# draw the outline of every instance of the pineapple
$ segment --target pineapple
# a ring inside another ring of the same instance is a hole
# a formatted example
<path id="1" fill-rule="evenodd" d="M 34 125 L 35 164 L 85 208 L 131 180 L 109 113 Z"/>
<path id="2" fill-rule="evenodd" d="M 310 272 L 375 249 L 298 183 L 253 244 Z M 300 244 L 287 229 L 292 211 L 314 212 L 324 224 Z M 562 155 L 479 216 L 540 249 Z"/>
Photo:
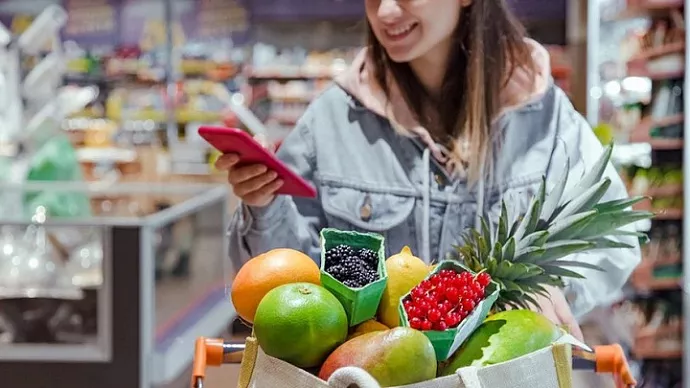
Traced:
<path id="1" fill-rule="evenodd" d="M 564 287 L 563 277 L 578 278 L 584 277 L 576 272 L 577 268 L 600 269 L 592 264 L 567 260 L 568 255 L 594 249 L 607 248 L 632 248 L 628 245 L 612 240 L 607 236 L 636 236 L 644 243 L 646 234 L 619 229 L 631 223 L 653 217 L 651 212 L 630 210 L 631 206 L 646 198 L 640 197 L 599 203 L 611 184 L 611 179 L 602 177 L 612 153 L 612 145 L 609 145 L 595 165 L 571 191 L 564 193 L 570 167 L 566 165 L 566 173 L 550 192 L 546 193 L 545 178 L 524 215 L 511 219 L 503 201 L 497 228 L 490 228 L 486 219 L 482 219 L 482 230 L 472 229 L 466 232 L 463 246 L 455 247 L 458 258 L 466 267 L 475 272 L 486 271 L 500 286 L 499 297 L 494 307 L 498 312 L 510 308 L 528 308 L 529 304 L 536 304 L 535 295 L 549 296 L 544 286 Z"/>

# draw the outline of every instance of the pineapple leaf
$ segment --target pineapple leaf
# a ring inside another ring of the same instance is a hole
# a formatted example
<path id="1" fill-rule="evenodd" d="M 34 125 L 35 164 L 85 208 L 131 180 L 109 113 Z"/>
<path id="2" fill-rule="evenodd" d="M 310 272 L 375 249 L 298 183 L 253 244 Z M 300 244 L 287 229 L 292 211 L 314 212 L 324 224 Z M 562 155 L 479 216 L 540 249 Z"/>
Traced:
<path id="1" fill-rule="evenodd" d="M 608 178 L 596 183 L 594 186 L 589 188 L 581 195 L 569 202 L 567 204 L 555 219 L 555 221 L 565 218 L 578 213 L 584 210 L 593 208 L 600 200 L 608 190 L 611 184 L 611 180 Z"/>
<path id="2" fill-rule="evenodd" d="M 558 260 L 548 264 L 557 265 L 561 267 L 579 268 L 588 269 L 599 271 L 604 271 L 604 269 L 599 266 L 584 262 L 576 261 Z"/>
<path id="3" fill-rule="evenodd" d="M 497 235 L 497 241 L 506 241 L 508 233 L 508 221 L 507 217 L 508 217 L 505 201 L 501 201 L 501 212 L 500 214 Z"/>
<path id="4" fill-rule="evenodd" d="M 527 211 L 516 230 L 513 236 L 516 240 L 521 240 L 525 235 L 533 232 L 539 220 L 539 216 L 541 207 L 541 202 L 537 199 L 531 202 Z"/>
<path id="5" fill-rule="evenodd" d="M 485 242 L 486 244 L 490 244 L 491 240 L 491 231 L 486 219 L 482 217 L 481 220 L 482 238 Z"/>
<path id="6" fill-rule="evenodd" d="M 518 243 L 517 248 L 518 252 L 528 247 L 533 246 L 540 246 L 544 244 L 549 235 L 548 231 L 537 231 L 527 236 Z"/>
<path id="7" fill-rule="evenodd" d="M 595 244 L 594 245 L 593 249 L 621 248 L 634 248 L 634 246 L 618 241 L 604 237 L 593 239 L 587 240 Z"/>
<path id="8" fill-rule="evenodd" d="M 514 259 L 516 247 L 516 242 L 514 237 L 511 237 L 508 241 L 503 248 L 502 257 L 504 261 L 513 261 Z"/>
<path id="9" fill-rule="evenodd" d="M 533 306 L 533 308 L 536 308 L 540 310 L 539 304 L 530 294 L 526 293 L 521 297 L 525 300 L 525 301 Z"/>
<path id="10" fill-rule="evenodd" d="M 516 276 L 516 280 L 528 279 L 542 274 L 544 273 L 544 270 L 539 266 L 531 264 L 521 263 L 516 263 L 513 265 L 517 268 L 518 272 Z"/>
<path id="11" fill-rule="evenodd" d="M 595 238 L 606 235 L 619 228 L 632 223 L 654 217 L 654 213 L 643 211 L 623 211 L 625 212 L 613 213 L 597 214 L 595 218 L 586 226 L 582 230 L 578 232 L 578 237 L 584 239 Z"/>
<path id="12" fill-rule="evenodd" d="M 578 198 L 599 182 L 600 182 L 608 164 L 613 150 L 613 144 L 609 144 L 596 162 L 589 171 L 584 175 L 579 183 L 571 192 L 567 202 L 574 198 Z"/>
<path id="13" fill-rule="evenodd" d="M 494 246 L 494 248 L 492 252 L 492 256 L 494 257 L 497 262 L 501 262 L 504 259 L 502 258 L 503 252 L 503 247 L 500 242 L 501 241 L 497 241 Z"/>
<path id="14" fill-rule="evenodd" d="M 623 211 L 629 208 L 635 204 L 649 198 L 644 196 L 638 196 L 629 198 L 610 201 L 597 204 L 593 209 L 597 210 L 600 214 L 614 212 Z"/>
<path id="15" fill-rule="evenodd" d="M 576 214 L 554 222 L 547 230 L 549 233 L 549 237 L 547 241 L 561 240 L 565 238 L 571 238 L 583 229 L 596 218 L 597 214 L 596 210 L 592 210 L 592 211 Z"/>
<path id="16" fill-rule="evenodd" d="M 541 215 L 541 211 L 543 208 L 543 204 L 545 203 L 546 197 L 546 184 L 547 186 L 546 177 L 542 175 L 542 181 L 537 192 L 537 198 L 540 204 L 541 204 L 537 215 L 537 219 L 539 219 Z"/>
<path id="17" fill-rule="evenodd" d="M 543 246 L 544 252 L 542 256 L 543 260 L 551 261 L 576 253 L 590 249 L 595 245 L 592 242 L 575 240 L 564 240 L 562 241 L 558 241 L 547 243 Z"/>
<path id="18" fill-rule="evenodd" d="M 580 279 L 584 279 L 584 276 L 578 273 L 556 265 L 545 265 L 541 268 L 543 268 L 545 272 L 555 276 L 575 278 Z"/>
<path id="19" fill-rule="evenodd" d="M 569 160 L 567 160 L 564 170 L 565 172 L 561 178 L 556 184 L 554 188 L 550 191 L 542 207 L 540 219 L 547 220 L 551 220 L 553 214 L 559 205 L 562 198 L 563 194 L 568 178 L 568 173 L 570 169 Z"/>
<path id="20" fill-rule="evenodd" d="M 609 233 L 609 236 L 621 236 L 636 237 L 640 246 L 647 244 L 650 240 L 648 235 L 646 233 L 638 232 L 631 231 L 622 229 L 618 229 Z"/>
<path id="21" fill-rule="evenodd" d="M 542 246 L 532 246 L 531 247 L 527 247 L 519 251 L 515 255 L 514 262 L 532 262 L 536 259 L 542 256 L 545 250 Z"/>

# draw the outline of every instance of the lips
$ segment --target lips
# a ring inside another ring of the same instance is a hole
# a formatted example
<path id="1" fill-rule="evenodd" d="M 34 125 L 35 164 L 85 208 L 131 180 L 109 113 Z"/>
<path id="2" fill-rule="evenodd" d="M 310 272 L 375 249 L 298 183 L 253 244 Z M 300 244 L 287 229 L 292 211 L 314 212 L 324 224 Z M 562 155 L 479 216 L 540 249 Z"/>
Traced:
<path id="1" fill-rule="evenodd" d="M 409 35 L 418 25 L 415 21 L 407 24 L 394 26 L 395 27 L 389 27 L 384 29 L 387 37 L 392 40 L 399 40 L 403 39 Z"/>

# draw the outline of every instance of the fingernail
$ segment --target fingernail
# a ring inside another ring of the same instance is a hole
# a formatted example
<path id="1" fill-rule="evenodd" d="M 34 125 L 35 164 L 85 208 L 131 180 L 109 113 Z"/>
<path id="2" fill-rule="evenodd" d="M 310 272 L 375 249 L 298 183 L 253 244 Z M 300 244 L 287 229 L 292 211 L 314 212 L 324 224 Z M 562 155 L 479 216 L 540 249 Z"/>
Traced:
<path id="1" fill-rule="evenodd" d="M 274 179 L 278 176 L 277 172 L 273 171 L 269 172 L 269 179 L 273 180 Z"/>
<path id="2" fill-rule="evenodd" d="M 239 157 L 238 156 L 233 154 L 228 158 L 228 162 L 231 166 L 239 161 Z"/>
<path id="3" fill-rule="evenodd" d="M 276 181 L 276 186 L 281 187 L 284 183 L 285 182 L 281 179 L 280 179 Z"/>
<path id="4" fill-rule="evenodd" d="M 257 167 L 257 172 L 259 173 L 263 173 L 267 171 L 269 169 L 264 165 L 262 165 Z"/>

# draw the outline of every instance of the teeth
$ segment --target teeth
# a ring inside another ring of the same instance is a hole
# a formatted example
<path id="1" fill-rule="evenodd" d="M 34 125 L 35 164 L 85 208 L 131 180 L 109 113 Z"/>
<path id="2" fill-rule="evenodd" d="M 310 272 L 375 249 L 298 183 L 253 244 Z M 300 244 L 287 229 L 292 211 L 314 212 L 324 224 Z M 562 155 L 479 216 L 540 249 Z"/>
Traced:
<path id="1" fill-rule="evenodd" d="M 401 27 L 400 27 L 393 29 L 387 29 L 387 33 L 392 36 L 399 36 L 404 34 L 408 32 L 413 28 L 415 24 L 413 23 L 409 23 L 411 24 Z"/>

